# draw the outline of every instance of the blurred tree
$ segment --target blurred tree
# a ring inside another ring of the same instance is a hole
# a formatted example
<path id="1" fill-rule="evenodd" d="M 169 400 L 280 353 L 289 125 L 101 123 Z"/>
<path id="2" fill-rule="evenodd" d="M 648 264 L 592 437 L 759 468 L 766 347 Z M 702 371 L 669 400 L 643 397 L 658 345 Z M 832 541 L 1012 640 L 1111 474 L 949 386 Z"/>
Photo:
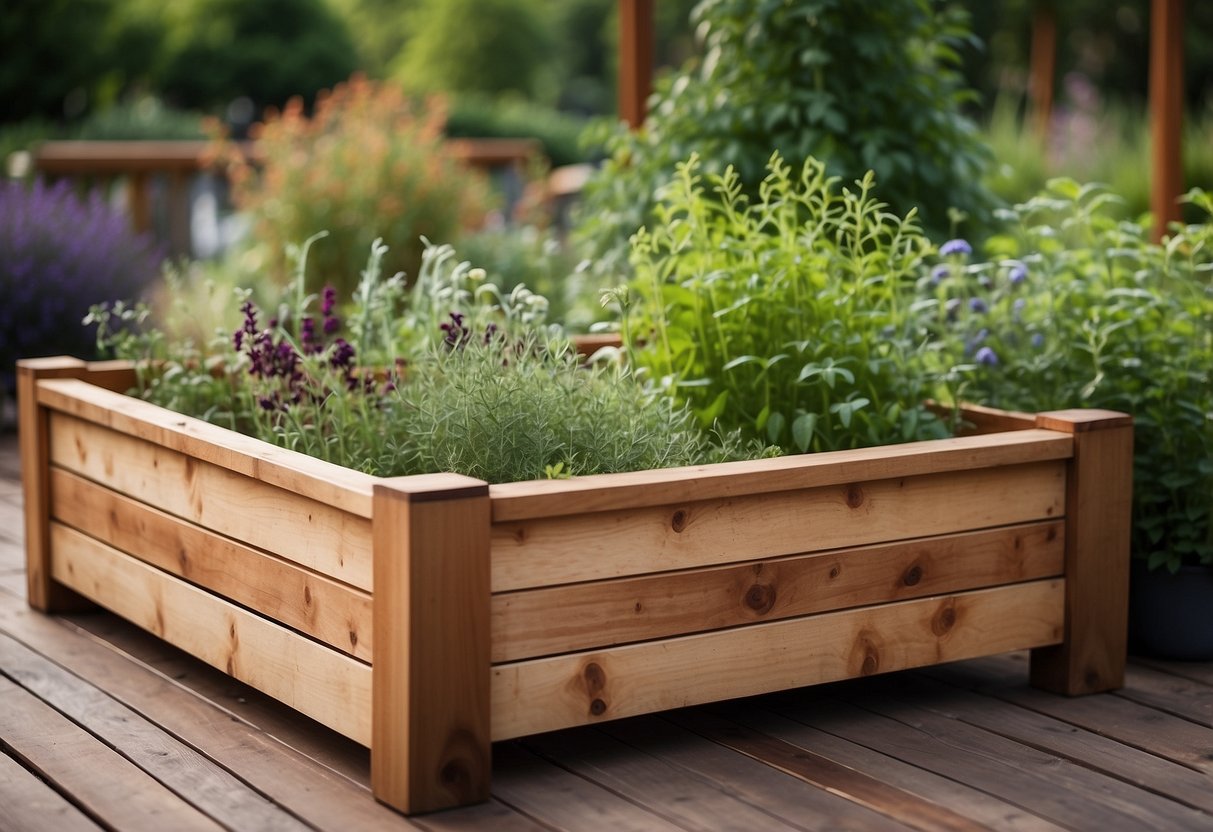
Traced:
<path id="1" fill-rule="evenodd" d="M 387 78 L 390 74 L 392 64 L 403 49 L 408 40 L 409 34 L 408 22 L 411 14 L 419 4 L 419 0 L 327 0 L 330 4 L 344 19 L 353 37 L 361 70 L 370 77 L 380 79 Z"/>
<path id="2" fill-rule="evenodd" d="M 105 72 L 112 56 L 96 35 L 104 30 L 111 0 L 4 0 L 0 20 L 0 119 L 6 122 L 36 117 L 59 118 L 76 115 L 83 111 L 99 77 Z"/>
<path id="3" fill-rule="evenodd" d="M 420 0 L 407 22 L 409 40 L 393 65 L 392 75 L 412 90 L 498 94 L 510 92 L 549 103 L 555 100 L 558 83 L 556 62 L 553 57 L 556 38 L 553 16 L 531 0 Z"/>
<path id="4" fill-rule="evenodd" d="M 357 67 L 353 43 L 345 23 L 324 0 L 177 0 L 171 3 L 143 3 L 164 21 L 164 42 L 152 75 L 155 88 L 173 103 L 186 107 L 207 108 L 224 105 L 238 97 L 247 97 L 257 106 L 284 104 L 293 95 L 308 97 L 349 77 Z"/>

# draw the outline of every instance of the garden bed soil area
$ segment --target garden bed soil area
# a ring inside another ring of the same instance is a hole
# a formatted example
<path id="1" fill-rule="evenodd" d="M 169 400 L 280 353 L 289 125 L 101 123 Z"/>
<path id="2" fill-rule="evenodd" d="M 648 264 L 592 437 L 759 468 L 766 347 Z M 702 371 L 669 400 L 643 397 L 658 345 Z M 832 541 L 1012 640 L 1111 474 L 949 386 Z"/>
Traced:
<path id="1" fill-rule="evenodd" d="M 1132 442 L 1130 418 L 1103 410 L 1033 415 L 969 410 L 972 436 L 878 448 L 677 469 L 496 485 L 450 473 L 382 479 L 311 459 L 120 394 L 134 379 L 129 365 L 40 358 L 19 366 L 19 397 L 29 603 L 48 613 L 96 603 L 370 750 L 375 797 L 408 813 L 488 799 L 492 742 L 699 704 L 1018 650 L 1031 650 L 1032 682 L 1066 695 L 1104 691 L 1123 684 Z"/>

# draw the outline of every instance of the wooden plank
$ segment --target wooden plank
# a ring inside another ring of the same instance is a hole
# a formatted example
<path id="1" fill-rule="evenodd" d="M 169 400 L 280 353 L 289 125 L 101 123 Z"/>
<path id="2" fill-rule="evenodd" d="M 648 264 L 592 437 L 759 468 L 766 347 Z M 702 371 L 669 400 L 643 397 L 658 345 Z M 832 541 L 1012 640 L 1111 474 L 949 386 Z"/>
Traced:
<path id="1" fill-rule="evenodd" d="M 1153 239 L 1158 241 L 1166 234 L 1168 223 L 1181 221 L 1182 215 L 1178 199 L 1184 192 L 1182 133 L 1184 115 L 1184 0 L 1152 0 L 1150 26 L 1149 100 L 1151 132 L 1151 212 L 1154 219 Z"/>
<path id="2" fill-rule="evenodd" d="M 1125 687 L 1118 691 L 1118 695 L 1142 704 L 1191 721 L 1208 728 L 1213 728 L 1213 686 L 1208 685 L 1139 666 L 1130 666 L 1128 672 Z"/>
<path id="3" fill-rule="evenodd" d="M 370 518 L 372 488 L 375 478 L 363 473 L 272 445 L 215 425 L 170 411 L 150 403 L 78 380 L 45 381 L 38 385 L 38 402 L 44 406 L 187 455 L 194 458 L 287 490 L 365 518 Z"/>
<path id="4" fill-rule="evenodd" d="M 651 92 L 654 55 L 654 0 L 618 0 L 619 30 L 619 53 L 618 80 L 619 118 L 627 123 L 631 129 L 636 130 L 643 124 L 647 109 L 647 100 Z"/>
<path id="5" fill-rule="evenodd" d="M 920 706 L 947 717 L 956 719 L 1150 791 L 1157 795 L 1209 813 L 1213 825 L 1213 791 L 1207 776 L 1182 765 L 1125 745 L 1113 739 L 1085 730 L 1080 730 L 1062 721 L 982 695 L 935 680 L 924 674 L 917 674 L 907 680 L 899 680 L 896 688 L 885 687 L 884 692 L 908 703 Z"/>
<path id="6" fill-rule="evenodd" d="M 718 700 L 1057 642 L 1061 636 L 1064 581 L 1046 580 L 935 598 L 921 599 L 595 651 L 494 666 L 492 679 L 494 740 Z"/>
<path id="7" fill-rule="evenodd" d="M 931 772 L 810 726 L 785 718 L 756 705 L 753 699 L 739 703 L 725 703 L 712 707 L 734 721 L 792 743 L 850 768 L 868 773 L 894 788 L 950 809 L 990 829 L 1000 832 L 1062 832 L 1062 828 L 1028 811 L 965 784 Z M 682 713 L 673 718 L 682 722 Z"/>
<path id="8" fill-rule="evenodd" d="M 737 625 L 1062 575 L 1063 524 L 1057 520 L 995 529 L 699 570 L 497 594 L 492 599 L 492 660 L 500 662 L 722 628 Z"/>
<path id="9" fill-rule="evenodd" d="M 55 548 L 54 577 L 116 613 L 182 649 L 366 746 L 370 741 L 370 667 L 298 635 L 62 525 L 52 523 L 52 541 Z"/>
<path id="10" fill-rule="evenodd" d="M 1037 651 L 1032 658 L 1032 683 L 1046 690 L 1072 695 L 1105 691 L 1122 686 L 1127 652 L 1127 627 L 1133 460 L 1133 419 L 1125 414 L 1095 410 L 1072 410 L 1038 414 L 1038 424 L 1048 429 L 1069 431 L 1074 436 L 1074 452 L 1066 478 L 1066 637 L 1063 644 Z"/>
<path id="11" fill-rule="evenodd" d="M 644 754 L 648 754 L 696 778 L 707 782 L 712 787 L 806 830 L 843 829 L 853 832 L 864 830 L 896 830 L 909 828 L 830 792 L 809 784 L 784 772 L 704 738 L 678 725 L 685 712 L 679 711 L 652 717 L 633 718 L 605 724 L 598 729 Z"/>
<path id="12" fill-rule="evenodd" d="M 973 470 L 694 502 L 677 502 L 638 509 L 493 524 L 492 585 L 494 592 L 668 571 L 894 541 L 1061 517 L 1064 509 L 1065 471 L 1063 462 L 1047 462 L 985 470 Z"/>
<path id="13" fill-rule="evenodd" d="M 1207 774 L 1213 776 L 1213 730 L 1118 696 L 1093 696 L 1074 699 L 1060 697 L 1026 687 L 1023 683 L 1026 668 L 1022 662 L 1011 658 L 979 659 L 964 665 L 930 669 L 930 674 L 954 684 L 971 687 L 1000 699 L 1054 718 Z"/>
<path id="14" fill-rule="evenodd" d="M 454 474 L 394 478 L 377 483 L 374 494 L 374 631 L 377 645 L 373 683 L 372 788 L 378 800 L 410 814 L 488 800 L 491 765 L 489 730 L 489 500 L 486 482 Z"/>
<path id="15" fill-rule="evenodd" d="M 495 775 L 494 792 L 503 802 L 551 829 L 566 829 L 581 832 L 676 832 L 681 828 L 626 799 L 540 758 L 515 743 L 496 745 L 492 751 Z"/>
<path id="16" fill-rule="evenodd" d="M 191 748 L 152 724 L 105 693 L 45 659 L 6 635 L 0 634 L 0 663 L 6 676 L 86 730 L 209 817 L 229 828 L 268 830 L 303 830 L 308 828 L 297 819 Z"/>
<path id="17" fill-rule="evenodd" d="M 6 751 L 61 791 L 71 795 L 75 804 L 105 828 L 136 832 L 160 832 L 167 829 L 218 832 L 223 828 L 91 735 L 7 679 L 0 677 L 0 697 L 6 705 L 0 711 L 0 742 Z"/>
<path id="18" fill-rule="evenodd" d="M 915 705 L 898 691 L 893 696 L 853 686 L 845 691 L 849 711 L 850 705 L 886 717 L 940 743 L 935 752 L 953 755 L 953 759 L 942 764 L 949 768 L 967 756 L 996 760 L 1004 775 L 981 785 L 997 794 L 1004 787 L 1019 795 L 1014 799 L 1055 822 L 1087 829 L 1105 828 L 1118 829 L 1196 829 L 1209 824 L 1213 817 L 1155 794 L 1132 783 L 1122 781 L 1050 753 Z M 917 764 L 929 766 L 941 764 L 932 760 L 925 749 Z M 961 770 L 953 770 L 960 780 L 970 783 Z"/>
<path id="19" fill-rule="evenodd" d="M 372 588 L 371 525 L 366 519 L 233 471 L 70 416 L 55 412 L 50 421 L 52 463 L 164 511 L 367 591 Z"/>
<path id="20" fill-rule="evenodd" d="M 82 633 L 63 621 L 29 613 L 15 602 L 0 598 L 0 630 L 101 690 L 209 758 L 304 821 L 320 829 L 392 830 L 411 827 L 404 818 L 373 800 L 368 785 L 345 776 L 310 746 L 326 736 L 348 742 L 291 712 L 291 722 L 254 724 L 224 707 L 214 688 L 200 683 L 199 673 L 212 670 L 190 659 L 197 667 L 193 675 L 168 667 L 171 677 L 155 670 L 125 650 L 139 648 L 129 643 L 110 644 L 107 640 Z M 226 688 L 239 687 L 248 700 L 255 692 L 225 677 Z M 365 750 L 360 748 L 362 769 L 366 769 Z"/>
<path id="21" fill-rule="evenodd" d="M 571 729 L 526 739 L 521 745 L 550 760 L 557 760 L 563 768 L 616 794 L 626 795 L 631 801 L 685 829 L 716 829 L 761 830 L 765 832 L 793 832 L 804 828 L 767 810 L 740 799 L 691 774 L 670 761 L 639 751 L 603 733 L 590 729 Z"/>
<path id="22" fill-rule="evenodd" d="M 922 832 L 985 830 L 985 826 L 950 809 L 888 785 L 871 775 L 834 761 L 811 750 L 743 726 L 700 709 L 679 714 L 679 723 L 722 745 L 787 773 L 803 781 L 836 794 Z"/>
<path id="23" fill-rule="evenodd" d="M 30 832 L 100 832 L 100 828 L 71 804 L 40 779 L 28 771 L 10 757 L 0 753 L 0 802 L 4 815 L 2 823 L 8 829 Z"/>
<path id="24" fill-rule="evenodd" d="M 1032 429 L 870 448 L 698 466 L 491 485 L 494 523 L 742 496 L 995 467 L 1069 458 L 1072 454 L 1072 439 L 1066 434 L 1048 430 Z"/>
<path id="25" fill-rule="evenodd" d="M 50 439 L 48 414 L 38 401 L 38 385 L 45 379 L 76 377 L 85 371 L 84 362 L 67 357 L 22 360 L 17 363 L 17 395 L 20 463 L 23 486 L 24 530 L 27 584 L 26 596 L 30 605 L 44 612 L 86 608 L 92 605 L 75 593 L 55 583 L 51 575 L 51 553 L 49 537 L 49 469 Z"/>
<path id="26" fill-rule="evenodd" d="M 51 510 L 56 519 L 89 536 L 330 645 L 369 663 L 372 656 L 371 595 L 302 569 L 294 565 L 109 490 L 65 470 L 51 468 Z"/>

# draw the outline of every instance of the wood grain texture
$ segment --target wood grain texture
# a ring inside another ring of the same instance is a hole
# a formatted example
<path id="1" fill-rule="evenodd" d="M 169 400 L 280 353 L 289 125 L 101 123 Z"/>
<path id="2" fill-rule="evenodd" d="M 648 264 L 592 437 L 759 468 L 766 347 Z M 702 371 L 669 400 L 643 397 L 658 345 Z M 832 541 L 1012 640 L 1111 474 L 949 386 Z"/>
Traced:
<path id="1" fill-rule="evenodd" d="M 377 646 L 373 684 L 372 787 L 376 798 L 408 814 L 488 800 L 491 763 L 489 731 L 489 502 L 487 483 L 453 474 L 383 479 L 374 490 L 374 631 Z"/>
<path id="2" fill-rule="evenodd" d="M 492 598 L 492 660 L 501 662 L 671 636 L 789 617 L 1062 575 L 1064 546 L 1062 521 L 1043 522 L 736 565 L 496 594 Z"/>
<path id="3" fill-rule="evenodd" d="M 1062 462 L 1040 462 L 981 470 L 971 470 L 693 502 L 681 501 L 652 507 L 494 524 L 492 546 L 492 588 L 497 592 L 707 566 L 901 540 L 1059 517 L 1063 514 L 1066 473 Z"/>
<path id="4" fill-rule="evenodd" d="M 38 401 L 44 406 L 187 455 L 196 459 L 290 491 L 365 518 L 370 518 L 371 491 L 375 477 L 276 446 L 197 419 L 179 414 L 130 396 L 97 387 L 81 380 L 48 381 L 38 386 Z"/>
<path id="5" fill-rule="evenodd" d="M 303 832 L 308 828 L 292 815 L 253 790 L 230 773 L 124 705 L 6 635 L 0 634 L 0 664 L 9 678 L 87 731 L 207 816 L 229 828 L 257 829 L 266 832 Z"/>
<path id="6" fill-rule="evenodd" d="M 51 468 L 51 505 L 53 517 L 85 534 L 221 596 L 368 662 L 372 656 L 372 607 L 370 594 L 308 571 L 273 556 L 170 515 L 59 468 Z"/>
<path id="7" fill-rule="evenodd" d="M 165 640 L 364 745 L 370 745 L 371 668 L 145 564 L 59 523 L 51 524 L 55 553 L 54 578 Z"/>
<path id="8" fill-rule="evenodd" d="M 287 559 L 316 572 L 369 591 L 372 577 L 370 523 L 366 519 L 335 507 L 153 443 L 61 413 L 53 413 L 50 420 L 51 463 L 138 500 L 222 534 Z"/>
<path id="9" fill-rule="evenodd" d="M 44 782 L 5 754 L 0 753 L 0 805 L 3 809 L 3 825 L 8 829 L 30 832 L 100 832 L 101 828 Z"/>
<path id="10" fill-rule="evenodd" d="M 223 828 L 86 731 L 7 679 L 0 677 L 0 698 L 5 704 L 0 710 L 0 736 L 7 751 L 46 780 L 71 795 L 76 805 L 105 828 L 136 832 L 162 832 L 167 829 L 206 832 L 220 832 Z"/>
<path id="11" fill-rule="evenodd" d="M 17 395 L 20 463 L 23 487 L 24 533 L 26 560 L 26 597 L 31 606 L 44 612 L 56 612 L 89 607 L 88 602 L 66 588 L 56 584 L 51 577 L 52 555 L 49 536 L 49 474 L 50 442 L 48 413 L 38 402 L 38 384 L 44 379 L 79 377 L 86 369 L 85 363 L 77 359 L 65 357 L 20 360 L 17 365 Z"/>
<path id="12" fill-rule="evenodd" d="M 948 472 L 1013 465 L 1069 458 L 1072 453 L 1072 441 L 1068 434 L 1047 430 L 1034 429 L 869 448 L 698 466 L 579 477 L 567 480 L 547 480 L 491 485 L 494 523 L 585 513 L 620 510 L 669 503 L 719 499 Z"/>
<path id="13" fill-rule="evenodd" d="M 1032 663 L 1032 683 L 1042 688 L 1070 695 L 1108 691 L 1122 686 L 1127 653 L 1127 624 L 1133 464 L 1133 432 L 1131 416 L 1114 412 L 1081 410 L 1038 414 L 1038 423 L 1053 429 L 1069 429 L 1074 435 L 1074 456 L 1068 465 L 1066 497 L 1066 638 L 1063 644 L 1035 652 Z"/>
<path id="14" fill-rule="evenodd" d="M 1064 581 L 1045 580 L 946 596 L 901 602 L 601 650 L 494 666 L 492 682 L 494 740 L 690 705 L 1059 642 L 1062 634 Z"/>

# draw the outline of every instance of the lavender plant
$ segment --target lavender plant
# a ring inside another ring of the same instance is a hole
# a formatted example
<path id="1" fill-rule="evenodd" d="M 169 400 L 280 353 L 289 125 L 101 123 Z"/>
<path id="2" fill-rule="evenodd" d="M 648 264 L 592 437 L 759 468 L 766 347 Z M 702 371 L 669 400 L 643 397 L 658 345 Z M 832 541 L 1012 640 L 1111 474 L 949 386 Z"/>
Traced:
<path id="1" fill-rule="evenodd" d="M 1113 218 L 1114 196 L 1101 187 L 1054 179 L 1040 195 L 1004 214 L 1005 232 L 986 242 L 991 259 L 972 261 L 968 245 L 941 249 L 939 261 L 919 282 L 925 297 L 918 306 L 945 348 L 938 354 L 964 375 L 966 397 L 998 406 L 1033 411 L 1078 407 L 1104 408 L 1132 413 L 1135 423 L 1133 552 L 1154 568 L 1177 570 L 1182 563 L 1213 563 L 1213 285 L 1213 222 L 1176 228 L 1161 244 L 1151 243 L 1148 226 Z M 1213 217 L 1213 197 L 1195 190 L 1188 199 Z"/>
<path id="2" fill-rule="evenodd" d="M 0 299 L 0 385 L 12 390 L 17 358 L 64 354 L 88 357 L 94 354 L 94 333 L 76 325 L 94 303 L 137 296 L 158 274 L 163 253 L 146 237 L 133 234 L 125 217 L 108 205 L 97 191 L 81 199 L 66 180 L 50 185 L 38 179 L 29 185 L 18 181 L 0 182 Z"/>
<path id="3" fill-rule="evenodd" d="M 754 202 L 745 197 L 738 175 L 730 168 L 721 176 L 700 176 L 697 156 L 679 165 L 676 179 L 663 193 L 654 227 L 632 237 L 632 263 L 636 275 L 628 291 L 613 293 L 608 300 L 620 306 L 632 360 L 691 406 L 704 425 L 716 423 L 791 451 L 828 450 L 944 436 L 948 427 L 922 404 L 938 381 L 928 371 L 918 321 L 910 312 L 918 267 L 930 246 L 917 224 L 914 212 L 899 218 L 874 198 L 872 174 L 841 192 L 822 164 L 812 159 L 795 172 L 775 153 Z"/>

